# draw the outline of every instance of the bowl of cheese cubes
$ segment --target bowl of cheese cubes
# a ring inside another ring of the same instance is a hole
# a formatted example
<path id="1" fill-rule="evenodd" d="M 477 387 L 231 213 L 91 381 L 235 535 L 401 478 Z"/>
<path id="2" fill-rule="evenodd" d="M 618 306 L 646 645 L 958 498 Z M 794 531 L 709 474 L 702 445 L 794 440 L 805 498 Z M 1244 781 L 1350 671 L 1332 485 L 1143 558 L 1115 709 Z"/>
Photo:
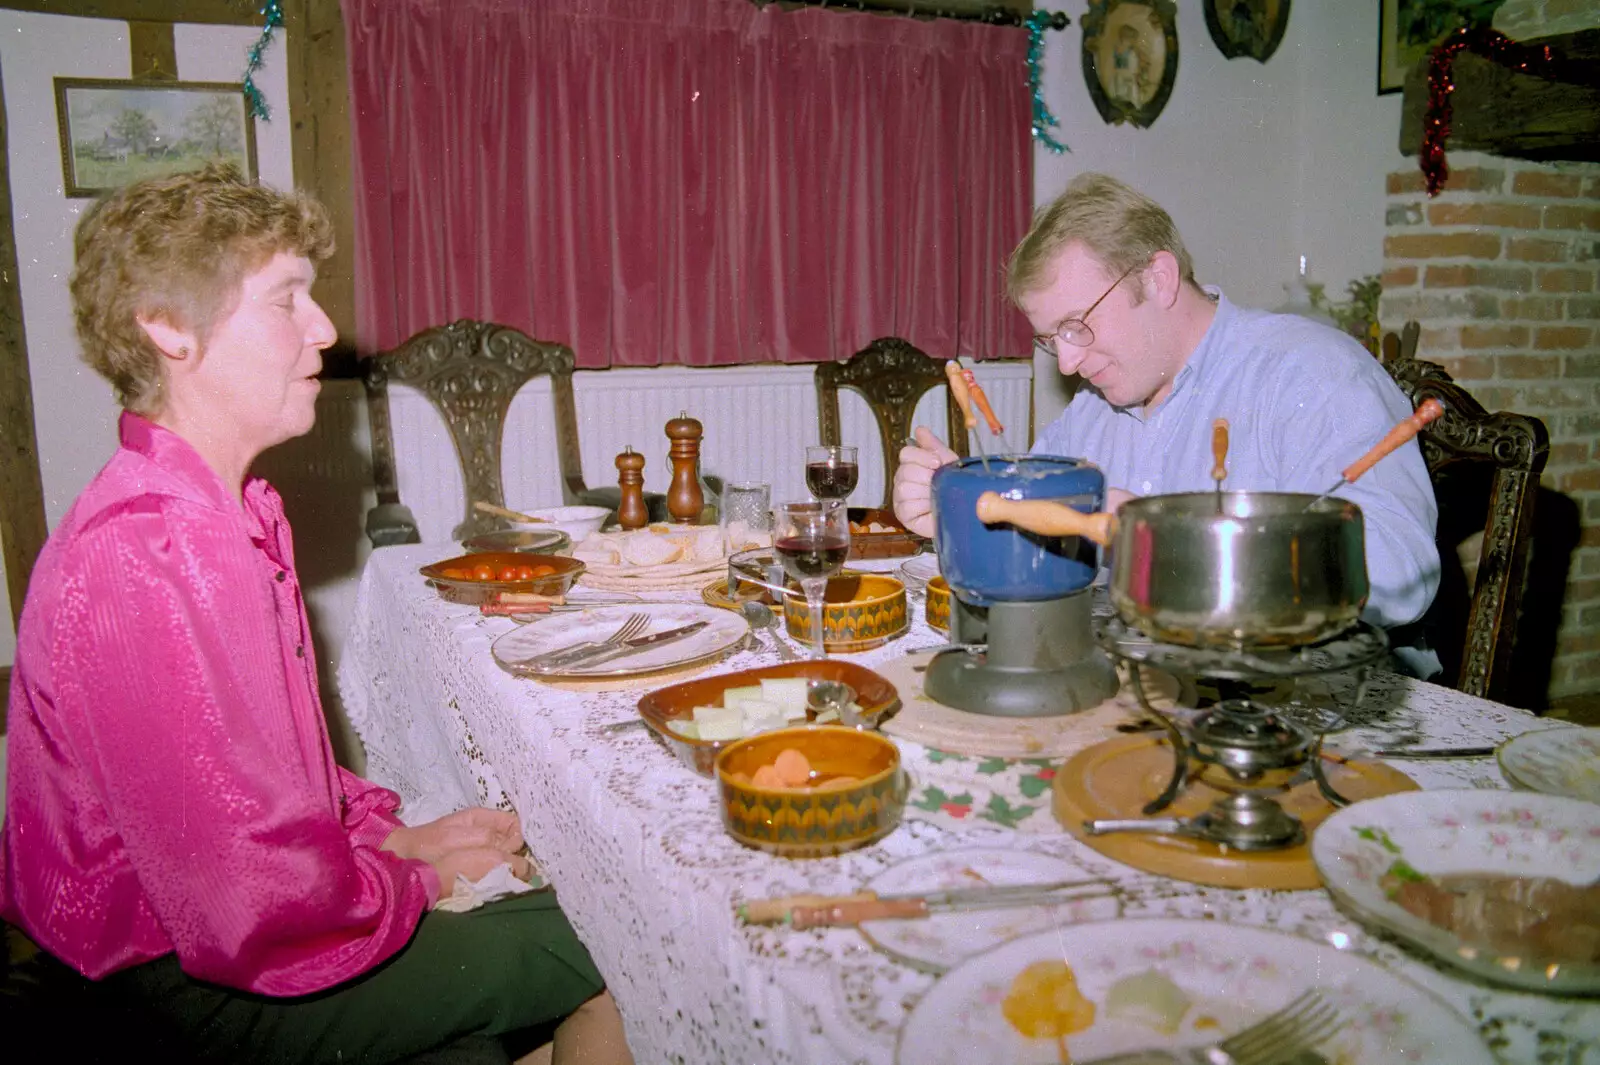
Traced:
<path id="1" fill-rule="evenodd" d="M 649 692 L 638 703 L 642 719 L 684 763 L 706 777 L 713 776 L 716 757 L 723 747 L 745 738 L 792 725 L 837 724 L 873 728 L 899 710 L 901 702 L 896 688 L 880 675 L 853 662 L 827 659 L 795 662 L 699 678 Z M 829 716 L 831 708 L 813 697 L 813 688 L 830 682 L 854 690 L 855 699 Z"/>

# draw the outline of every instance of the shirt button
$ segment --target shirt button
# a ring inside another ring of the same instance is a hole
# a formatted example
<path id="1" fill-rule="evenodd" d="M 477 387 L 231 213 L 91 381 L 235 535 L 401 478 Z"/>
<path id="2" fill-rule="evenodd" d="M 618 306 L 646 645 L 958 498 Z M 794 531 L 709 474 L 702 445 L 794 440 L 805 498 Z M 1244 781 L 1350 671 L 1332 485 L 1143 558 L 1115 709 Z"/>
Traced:
<path id="1" fill-rule="evenodd" d="M 304 658 L 304 645 L 297 645 L 295 652 L 298 659 L 299 658 Z"/>
<path id="2" fill-rule="evenodd" d="M 275 573 L 275 579 L 280 583 L 286 581 L 286 571 L 280 570 Z"/>
<path id="3" fill-rule="evenodd" d="M 1142 483 L 1141 494 L 1148 495 L 1151 491 L 1152 486 L 1150 481 L 1147 480 Z"/>

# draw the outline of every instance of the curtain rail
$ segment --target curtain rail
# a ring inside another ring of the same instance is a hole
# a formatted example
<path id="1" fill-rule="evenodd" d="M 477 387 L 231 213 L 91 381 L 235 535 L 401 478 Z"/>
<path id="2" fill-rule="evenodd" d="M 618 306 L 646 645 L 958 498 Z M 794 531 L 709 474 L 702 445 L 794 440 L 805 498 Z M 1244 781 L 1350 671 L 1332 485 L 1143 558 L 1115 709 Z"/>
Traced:
<path id="1" fill-rule="evenodd" d="M 962 21 L 972 21 L 999 26 L 1022 26 L 1027 17 L 1009 8 L 993 5 L 965 11 L 942 10 L 928 0 L 751 0 L 759 7 L 778 2 L 784 8 L 806 6 L 867 13 L 907 15 L 922 18 L 944 18 Z M 1045 28 L 1063 31 L 1070 22 L 1064 13 L 1054 12 Z"/>

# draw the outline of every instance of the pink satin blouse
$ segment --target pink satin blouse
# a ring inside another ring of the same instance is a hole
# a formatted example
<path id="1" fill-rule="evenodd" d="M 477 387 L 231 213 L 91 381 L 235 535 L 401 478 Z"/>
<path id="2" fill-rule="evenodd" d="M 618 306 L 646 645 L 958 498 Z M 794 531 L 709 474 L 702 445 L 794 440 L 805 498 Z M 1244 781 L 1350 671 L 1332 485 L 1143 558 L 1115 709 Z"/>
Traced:
<path id="1" fill-rule="evenodd" d="M 6 819 L 0 837 L 0 913 L 58 958 L 94 978 L 176 951 L 187 974 L 276 997 L 320 991 L 364 972 L 402 948 L 440 889 L 433 867 L 378 849 L 396 825 L 397 796 L 335 766 L 322 714 L 308 624 L 293 564 L 291 535 L 278 494 L 259 477 L 244 484 L 243 507 L 186 441 L 137 415 L 124 413 L 119 426 L 122 446 L 64 517 L 37 560 L 21 620 L 10 692 Z"/>

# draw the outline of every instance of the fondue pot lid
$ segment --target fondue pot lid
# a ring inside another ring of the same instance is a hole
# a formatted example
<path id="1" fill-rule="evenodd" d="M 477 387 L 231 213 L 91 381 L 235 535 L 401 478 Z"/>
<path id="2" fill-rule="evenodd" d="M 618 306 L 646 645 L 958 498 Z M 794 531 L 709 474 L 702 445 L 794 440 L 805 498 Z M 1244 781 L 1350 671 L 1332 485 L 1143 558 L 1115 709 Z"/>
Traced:
<path id="1" fill-rule="evenodd" d="M 1230 701 L 1223 703 L 1193 719 L 1185 730 L 1191 743 L 1217 750 L 1225 750 L 1247 755 L 1265 767 L 1282 764 L 1299 759 L 1315 738 L 1309 729 L 1258 706 Z"/>

